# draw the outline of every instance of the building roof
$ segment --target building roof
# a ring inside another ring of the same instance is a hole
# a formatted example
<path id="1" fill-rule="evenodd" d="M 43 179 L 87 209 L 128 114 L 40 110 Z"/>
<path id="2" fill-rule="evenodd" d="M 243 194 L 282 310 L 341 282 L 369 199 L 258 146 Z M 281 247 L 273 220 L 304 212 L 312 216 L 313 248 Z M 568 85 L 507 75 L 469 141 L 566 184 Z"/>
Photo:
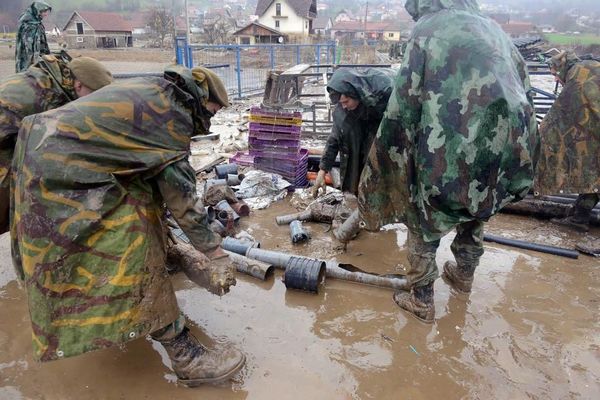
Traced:
<path id="1" fill-rule="evenodd" d="M 331 19 L 330 17 L 320 16 L 313 20 L 313 29 L 326 29 L 328 24 Z"/>
<path id="2" fill-rule="evenodd" d="M 246 30 L 253 25 L 268 31 L 274 35 L 283 36 L 281 32 L 277 30 L 257 22 L 252 22 L 234 32 L 233 35 L 243 35 Z"/>
<path id="3" fill-rule="evenodd" d="M 337 31 L 357 32 L 361 32 L 365 30 L 365 23 L 361 21 L 340 21 L 333 24 L 332 30 Z M 396 23 L 388 21 L 386 22 L 367 22 L 366 26 L 366 30 L 371 32 L 376 31 L 382 31 L 388 30 L 388 28 L 394 28 Z M 396 30 L 394 29 L 389 29 L 390 30 Z"/>
<path id="4" fill-rule="evenodd" d="M 62 30 L 65 30 L 75 15 L 78 15 L 96 31 L 126 32 L 132 32 L 132 26 L 130 22 L 126 20 L 120 15 L 116 13 L 89 11 L 74 11 Z"/>
<path id="5" fill-rule="evenodd" d="M 316 18 L 316 0 L 285 0 L 289 5 L 296 13 L 300 17 L 312 18 Z M 275 0 L 258 0 L 255 14 L 260 16 L 264 14 Z"/>
<path id="6" fill-rule="evenodd" d="M 510 35 L 521 35 L 529 33 L 535 30 L 535 25 L 531 23 L 527 22 L 511 22 L 507 24 L 500 24 L 503 30 Z"/>

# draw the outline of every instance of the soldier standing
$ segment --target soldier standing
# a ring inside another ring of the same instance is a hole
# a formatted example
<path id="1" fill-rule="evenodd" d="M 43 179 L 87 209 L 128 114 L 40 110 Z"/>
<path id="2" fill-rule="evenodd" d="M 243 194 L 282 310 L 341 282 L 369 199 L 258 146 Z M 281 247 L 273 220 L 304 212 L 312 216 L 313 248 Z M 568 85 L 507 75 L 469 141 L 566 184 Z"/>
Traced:
<path id="1" fill-rule="evenodd" d="M 9 76 L 0 81 L 0 235 L 8 230 L 8 217 L 10 177 L 10 168 L 15 144 L 22 119 L 28 116 L 59 107 L 75 99 L 90 93 L 112 82 L 112 74 L 98 61 L 89 57 L 78 57 L 72 60 L 67 56 L 44 55 L 39 62 L 33 65 L 26 70 Z"/>
<path id="2" fill-rule="evenodd" d="M 320 169 L 313 187 L 313 196 L 317 197 L 319 189 L 326 190 L 325 177 L 326 173 L 330 171 L 339 152 L 340 155 L 340 169 L 342 190 L 356 195 L 361 172 L 365 164 L 367 156 L 392 90 L 393 71 L 386 69 L 367 69 L 363 72 L 348 68 L 338 68 L 331 77 L 327 87 L 332 104 L 337 104 L 333 114 L 333 127 L 327 141 L 319 167 Z"/>
<path id="3" fill-rule="evenodd" d="M 16 66 L 16 72 L 20 72 L 26 70 L 30 65 L 34 64 L 45 54 L 50 54 L 50 52 L 45 32 L 45 28 L 42 21 L 52 10 L 51 6 L 47 3 L 43 1 L 34 1 L 23 13 L 19 18 L 19 22 L 16 40 L 15 54 Z"/>
<path id="4" fill-rule="evenodd" d="M 228 258 L 220 246 L 221 238 L 210 229 L 204 209 L 196 194 L 196 175 L 188 161 L 191 135 L 207 133 L 211 116 L 229 103 L 223 83 L 212 71 L 199 67 L 192 70 L 179 66 L 167 68 L 163 77 L 137 78 L 114 84 L 55 110 L 25 118 L 18 138 L 12 169 L 19 172 L 14 179 L 14 197 L 11 207 L 11 234 L 13 261 L 27 288 L 33 332 L 34 358 L 45 362 L 121 344 L 149 334 L 164 346 L 180 383 L 191 386 L 228 379 L 245 363 L 245 355 L 234 349 L 210 350 L 201 345 L 185 326 L 166 268 L 166 239 L 162 220 L 164 203 L 195 248 L 204 253 L 213 264 L 230 266 Z"/>
<path id="5" fill-rule="evenodd" d="M 581 231 L 588 232 L 591 212 L 600 199 L 599 193 L 600 187 L 600 62 L 592 60 L 582 61 L 571 51 L 559 53 L 550 59 L 550 67 L 557 80 L 563 84 L 563 89 L 550 110 L 540 125 L 541 149 L 540 161 L 537 167 L 535 187 L 536 194 L 547 195 L 561 193 L 580 193 L 568 217 L 551 221 Z M 599 245 L 592 253 L 600 253 Z"/>
<path id="6" fill-rule="evenodd" d="M 400 307 L 424 322 L 430 323 L 434 321 L 433 283 L 438 274 L 435 256 L 441 237 L 455 228 L 457 233 L 451 247 L 457 262 L 445 262 L 444 277 L 457 292 L 470 292 L 475 269 L 484 250 L 482 240 L 484 223 L 507 203 L 524 198 L 532 184 L 537 134 L 533 105 L 527 94 L 529 82 L 524 61 L 508 37 L 495 22 L 481 15 L 475 0 L 407 0 L 405 7 L 416 21 L 389 103 L 361 178 L 359 193 L 360 214 L 368 229 L 374 230 L 385 224 L 400 221 L 408 226 L 408 265 L 407 278 L 412 291 L 395 293 L 394 299 Z"/>

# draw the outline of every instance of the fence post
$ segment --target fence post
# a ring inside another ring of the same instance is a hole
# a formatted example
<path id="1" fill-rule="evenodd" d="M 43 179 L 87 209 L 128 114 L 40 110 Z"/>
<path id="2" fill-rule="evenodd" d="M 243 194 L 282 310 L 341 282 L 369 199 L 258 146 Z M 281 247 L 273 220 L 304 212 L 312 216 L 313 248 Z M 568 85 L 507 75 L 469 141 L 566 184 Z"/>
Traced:
<path id="1" fill-rule="evenodd" d="M 275 48 L 273 44 L 270 44 L 270 65 L 271 70 L 274 70 L 275 66 L 275 51 L 274 53 Z"/>
<path id="2" fill-rule="evenodd" d="M 316 64 L 319 65 L 320 65 L 320 55 L 321 57 L 320 46 L 322 45 L 318 44 L 316 46 Z"/>
<path id="3" fill-rule="evenodd" d="M 176 48 L 175 47 L 176 55 L 176 64 L 180 65 L 183 64 L 183 57 L 182 50 L 180 45 L 180 41 L 177 37 L 175 40 L 175 44 Z"/>
<path id="4" fill-rule="evenodd" d="M 300 45 L 296 45 L 296 64 L 300 64 L 301 62 L 301 54 Z"/>
<path id="5" fill-rule="evenodd" d="M 194 65 L 193 60 L 193 54 L 192 47 L 188 44 L 186 47 L 188 56 L 187 59 L 188 63 L 187 67 L 191 69 Z"/>
<path id="6" fill-rule="evenodd" d="M 236 71 L 237 77 L 238 95 L 238 99 L 242 99 L 242 95 L 241 74 L 241 50 L 240 46 L 236 46 Z"/>

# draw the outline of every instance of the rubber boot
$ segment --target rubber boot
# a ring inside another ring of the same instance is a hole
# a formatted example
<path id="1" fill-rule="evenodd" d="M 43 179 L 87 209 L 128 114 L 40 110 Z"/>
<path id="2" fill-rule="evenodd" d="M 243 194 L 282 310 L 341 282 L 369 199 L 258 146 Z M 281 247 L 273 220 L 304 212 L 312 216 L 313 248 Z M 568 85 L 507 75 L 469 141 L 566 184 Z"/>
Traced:
<path id="1" fill-rule="evenodd" d="M 450 261 L 446 261 L 443 267 L 442 277 L 445 282 L 458 292 L 464 294 L 468 294 L 471 292 L 474 273 L 474 268 L 464 267 L 459 267 L 456 262 Z"/>
<path id="2" fill-rule="evenodd" d="M 433 323 L 435 315 L 435 310 L 433 300 L 433 282 L 432 282 L 424 286 L 414 287 L 411 288 L 411 292 L 403 291 L 399 291 L 394 294 L 394 300 L 400 308 L 410 313 L 412 316 L 425 323 Z"/>
<path id="3" fill-rule="evenodd" d="M 233 376 L 245 364 L 245 356 L 240 352 L 233 348 L 222 349 L 221 351 L 209 350 L 202 346 L 199 342 L 189 331 L 187 326 L 179 335 L 170 340 L 161 340 L 160 342 L 164 347 L 172 362 L 172 367 L 178 378 L 178 382 L 187 387 L 194 387 L 206 383 L 213 383 L 225 380 Z"/>

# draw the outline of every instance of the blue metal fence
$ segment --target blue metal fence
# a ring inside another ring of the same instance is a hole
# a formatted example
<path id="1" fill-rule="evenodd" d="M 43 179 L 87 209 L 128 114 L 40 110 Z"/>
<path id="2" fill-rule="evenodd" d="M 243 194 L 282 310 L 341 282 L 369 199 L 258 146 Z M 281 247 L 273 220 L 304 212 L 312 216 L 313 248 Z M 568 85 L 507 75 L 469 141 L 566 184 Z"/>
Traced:
<path id="1" fill-rule="evenodd" d="M 331 64 L 336 62 L 336 43 L 308 44 L 295 44 L 225 45 L 187 45 L 185 38 L 177 38 L 176 55 L 177 63 L 185 65 L 190 68 L 199 65 L 208 66 L 219 75 L 225 84 L 230 94 L 240 98 L 252 94 L 261 93 L 264 89 L 265 81 L 269 70 L 285 70 L 297 64 Z"/>

